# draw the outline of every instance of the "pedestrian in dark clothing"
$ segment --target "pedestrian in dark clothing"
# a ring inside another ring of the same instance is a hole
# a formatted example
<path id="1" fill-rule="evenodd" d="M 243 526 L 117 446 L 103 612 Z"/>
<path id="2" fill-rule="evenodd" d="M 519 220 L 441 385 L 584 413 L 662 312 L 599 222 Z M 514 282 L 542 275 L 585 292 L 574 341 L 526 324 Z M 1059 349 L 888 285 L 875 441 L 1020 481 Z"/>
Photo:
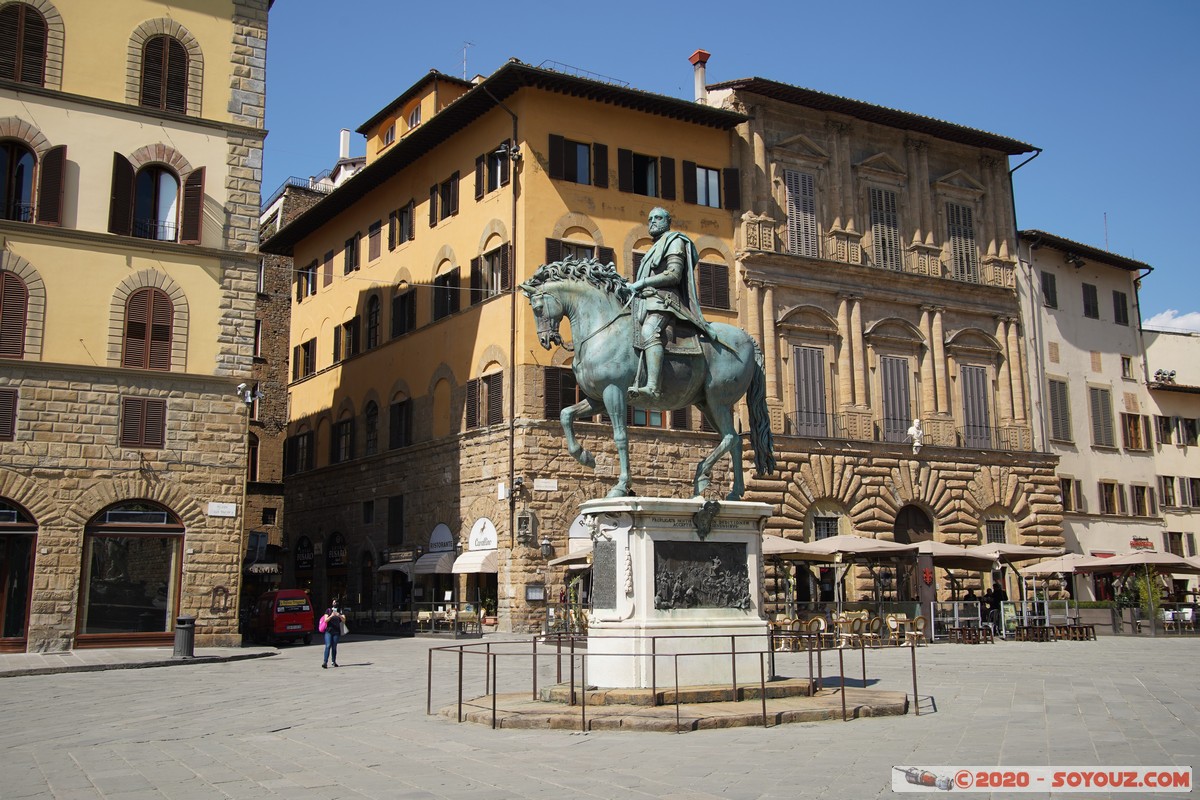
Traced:
<path id="1" fill-rule="evenodd" d="M 339 641 L 344 629 L 345 617 L 339 607 L 338 601 L 334 600 L 332 606 L 327 609 L 322 619 L 324 625 L 325 647 L 322 668 L 327 668 L 332 657 L 332 663 L 335 668 L 339 666 L 337 662 L 337 650 Z"/>

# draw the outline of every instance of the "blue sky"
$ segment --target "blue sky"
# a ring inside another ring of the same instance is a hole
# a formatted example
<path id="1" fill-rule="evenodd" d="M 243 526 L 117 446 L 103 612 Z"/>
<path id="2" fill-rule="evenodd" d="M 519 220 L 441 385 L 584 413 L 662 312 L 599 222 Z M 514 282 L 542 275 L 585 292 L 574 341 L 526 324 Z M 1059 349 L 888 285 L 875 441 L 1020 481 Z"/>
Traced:
<path id="1" fill-rule="evenodd" d="M 1148 263 L 1155 269 L 1142 283 L 1142 318 L 1167 326 L 1200 330 L 1200 293 L 1189 290 L 1200 256 L 1188 237 L 1200 221 L 1200 161 L 1189 146 L 1200 139 L 1200 46 L 1200 2 L 1172 0 L 1139 4 L 1104 0 L 1013 0 L 1003 3 L 860 0 L 854 4 L 767 0 L 752 4 L 710 2 L 651 4 L 611 0 L 589 6 L 546 2 L 500 3 L 469 0 L 425 4 L 392 0 L 278 0 L 270 14 L 264 196 L 292 175 L 308 177 L 334 164 L 340 128 L 355 129 L 432 68 L 462 77 L 465 42 L 467 76 L 491 73 L 512 56 L 530 64 L 592 72 L 649 91 L 690 99 L 693 71 L 686 58 L 698 47 L 709 51 L 708 82 L 758 76 L 975 127 L 1039 146 L 1044 153 L 1015 173 L 1018 226 L 1043 230 Z M 363 153 L 363 139 L 352 133 L 352 154 Z"/>

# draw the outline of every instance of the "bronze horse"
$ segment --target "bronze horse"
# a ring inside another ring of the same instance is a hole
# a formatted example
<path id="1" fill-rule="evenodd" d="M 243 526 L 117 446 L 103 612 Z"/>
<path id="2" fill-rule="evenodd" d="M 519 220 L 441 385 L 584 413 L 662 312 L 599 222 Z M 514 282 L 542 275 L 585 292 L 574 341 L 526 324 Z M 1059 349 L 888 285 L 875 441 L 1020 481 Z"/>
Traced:
<path id="1" fill-rule="evenodd" d="M 632 495 L 626 422 L 627 392 L 638 376 L 639 358 L 633 346 L 633 324 L 629 308 L 631 293 L 626 280 L 611 263 L 606 265 L 590 259 L 568 259 L 540 266 L 530 279 L 520 285 L 534 312 L 539 340 L 546 350 L 555 343 L 574 350 L 573 371 L 584 400 L 563 410 L 560 417 L 570 454 L 586 466 L 595 467 L 595 457 L 579 443 L 574 432 L 574 420 L 603 411 L 612 422 L 620 472 L 618 483 L 608 493 L 609 498 Z M 763 356 L 756 342 L 740 329 L 720 322 L 710 325 L 718 341 L 702 336 L 698 355 L 668 354 L 662 368 L 662 398 L 638 406 L 648 411 L 669 411 L 694 405 L 720 437 L 716 448 L 695 468 L 694 495 L 700 497 L 711 481 L 712 466 L 727 452 L 732 458 L 733 485 L 726 500 L 739 500 L 744 493 L 741 438 L 735 429 L 733 407 L 745 395 L 749 409 L 756 476 L 775 471 L 773 439 L 766 402 Z M 564 316 L 569 320 L 575 344 L 565 344 L 558 329 Z"/>

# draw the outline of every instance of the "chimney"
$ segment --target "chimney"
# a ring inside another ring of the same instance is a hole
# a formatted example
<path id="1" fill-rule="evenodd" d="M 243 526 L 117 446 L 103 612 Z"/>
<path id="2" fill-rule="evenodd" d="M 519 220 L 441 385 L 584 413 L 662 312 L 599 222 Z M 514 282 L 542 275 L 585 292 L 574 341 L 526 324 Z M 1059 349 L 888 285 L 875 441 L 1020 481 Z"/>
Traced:
<path id="1" fill-rule="evenodd" d="M 339 160 L 347 160 L 350 156 L 350 130 L 344 128 L 340 130 L 339 151 Z"/>
<path id="2" fill-rule="evenodd" d="M 694 83 L 695 102 L 702 104 L 707 104 L 706 73 L 706 64 L 711 55 L 710 53 L 702 49 L 698 49 L 688 58 L 694 67 Z"/>

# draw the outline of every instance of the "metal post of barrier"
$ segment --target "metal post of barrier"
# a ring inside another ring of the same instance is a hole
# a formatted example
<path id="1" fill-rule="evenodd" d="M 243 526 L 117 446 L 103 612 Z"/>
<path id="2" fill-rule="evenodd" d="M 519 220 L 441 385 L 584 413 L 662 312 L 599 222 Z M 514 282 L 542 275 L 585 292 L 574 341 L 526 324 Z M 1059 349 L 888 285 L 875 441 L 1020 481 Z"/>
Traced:
<path id="1" fill-rule="evenodd" d="M 863 684 L 863 688 L 866 688 L 867 683 L 867 679 L 865 655 L 865 641 L 860 641 L 860 648 L 862 656 L 862 666 Z"/>
<path id="2" fill-rule="evenodd" d="M 568 704 L 573 706 L 576 702 L 575 695 L 575 654 L 574 649 L 575 641 L 573 637 L 570 641 L 569 663 L 570 661 L 570 690 Z"/>
<path id="3" fill-rule="evenodd" d="M 496 655 L 490 655 L 493 662 L 490 672 L 492 677 L 492 729 L 495 730 L 497 726 L 497 707 L 498 685 L 498 664 Z"/>
<path id="4" fill-rule="evenodd" d="M 657 636 L 651 636 L 651 667 L 652 689 L 652 706 L 658 706 L 656 667 L 657 667 L 657 657 L 656 648 Z"/>
<path id="5" fill-rule="evenodd" d="M 582 662 L 581 669 L 581 732 L 587 732 L 586 712 L 587 706 L 587 693 L 588 689 L 586 668 L 587 660 L 585 656 Z"/>
<path id="6" fill-rule="evenodd" d="M 532 664 L 533 668 L 532 685 L 532 700 L 536 701 L 538 698 L 538 677 L 537 673 L 538 663 L 537 654 L 538 638 L 535 636 L 532 641 Z"/>
<path id="7" fill-rule="evenodd" d="M 768 727 L 767 711 L 766 704 L 765 677 L 765 668 L 763 654 L 760 652 L 760 688 L 762 708 L 763 726 Z"/>
<path id="8" fill-rule="evenodd" d="M 486 650 L 485 661 L 485 695 L 487 692 L 490 684 L 491 672 L 491 654 L 490 643 L 486 643 L 485 646 Z"/>
<path id="9" fill-rule="evenodd" d="M 680 727 L 680 696 L 679 685 L 678 656 L 677 652 L 674 656 L 675 695 L 676 719 L 676 733 L 681 732 Z"/>
<path id="10" fill-rule="evenodd" d="M 920 716 L 919 697 L 917 687 L 916 654 L 916 642 L 914 638 L 910 646 L 911 651 L 914 697 L 915 716 Z"/>
<path id="11" fill-rule="evenodd" d="M 738 697 L 737 671 L 736 660 L 736 637 L 733 635 L 730 636 L 731 647 L 732 671 L 731 675 L 732 679 L 733 697 L 734 701 L 737 701 Z"/>
<path id="12" fill-rule="evenodd" d="M 844 653 L 842 648 L 838 648 L 840 678 L 841 684 L 841 695 L 842 717 L 843 721 L 847 720 L 845 692 L 845 681 L 844 658 Z"/>
<path id="13" fill-rule="evenodd" d="M 429 649 L 428 654 L 427 679 L 427 715 L 431 715 L 432 677 L 432 665 L 433 649 Z"/>
<path id="14" fill-rule="evenodd" d="M 773 677 L 777 674 L 775 659 L 775 633 L 773 628 L 769 628 L 769 641 L 768 641 L 770 665 L 770 670 Z M 795 646 L 793 638 L 791 647 L 793 651 Z"/>
<path id="15" fill-rule="evenodd" d="M 822 634 L 819 630 L 816 635 L 817 637 L 817 650 L 816 648 L 817 662 L 818 686 L 823 688 L 823 643 L 821 640 Z"/>
<path id="16" fill-rule="evenodd" d="M 556 683 L 561 684 L 562 682 L 562 652 L 561 641 L 562 635 L 560 633 L 556 635 Z"/>
<path id="17" fill-rule="evenodd" d="M 806 641 L 806 648 L 808 652 L 809 681 L 810 697 L 815 693 L 816 687 L 814 683 L 813 672 L 814 674 L 813 663 L 813 637 L 810 636 Z"/>
<path id="18" fill-rule="evenodd" d="M 464 652 L 461 646 L 458 650 L 458 672 L 457 715 L 457 720 L 460 724 L 462 720 L 463 688 L 463 670 Z"/>

